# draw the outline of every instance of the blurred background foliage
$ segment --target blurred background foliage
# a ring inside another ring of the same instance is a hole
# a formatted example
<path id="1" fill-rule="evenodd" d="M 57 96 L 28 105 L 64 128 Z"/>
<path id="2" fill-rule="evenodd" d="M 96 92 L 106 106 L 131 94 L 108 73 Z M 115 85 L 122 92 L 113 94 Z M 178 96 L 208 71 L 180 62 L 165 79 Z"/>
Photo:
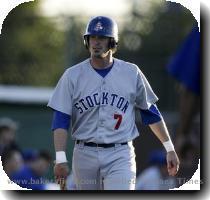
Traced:
<path id="1" fill-rule="evenodd" d="M 2 33 L 0 40 L 0 60 L 1 58 L 0 67 L 1 71 L 0 76 L 0 84 L 20 85 L 43 86 L 51 86 L 55 83 L 62 66 L 64 65 L 64 33 L 56 29 L 51 21 L 45 17 L 39 16 L 37 11 L 38 7 L 37 1 L 34 2 L 21 4 L 17 8 L 13 9 L 4 22 Z"/>
<path id="2" fill-rule="evenodd" d="M 90 17 L 83 14 L 77 15 L 72 14 L 55 17 L 48 17 L 44 16 L 40 9 L 40 1 L 25 3 L 12 10 L 4 21 L 2 32 L 0 39 L 0 84 L 11 85 L 50 86 L 54 87 L 64 70 L 88 57 L 88 53 L 83 44 L 83 35 L 86 24 Z M 173 103 L 168 103 L 174 98 L 173 81 L 167 74 L 165 70 L 166 65 L 170 57 L 184 38 L 190 31 L 193 25 L 197 23 L 190 11 L 179 4 L 163 1 L 147 1 L 154 3 L 148 4 L 150 9 L 144 9 L 141 5 L 141 1 L 134 1 L 130 1 L 131 9 L 127 15 L 116 20 L 118 22 L 120 31 L 119 36 L 120 36 L 119 47 L 115 56 L 128 61 L 133 62 L 139 66 L 145 74 L 152 86 L 154 90 L 161 99 L 160 106 L 164 109 L 173 109 Z"/>

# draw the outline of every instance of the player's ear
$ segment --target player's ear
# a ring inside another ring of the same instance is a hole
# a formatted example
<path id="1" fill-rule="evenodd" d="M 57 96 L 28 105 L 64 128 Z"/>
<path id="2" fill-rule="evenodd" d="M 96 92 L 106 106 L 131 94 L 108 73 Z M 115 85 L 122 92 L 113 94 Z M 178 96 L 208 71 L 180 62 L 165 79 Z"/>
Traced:
<path id="1" fill-rule="evenodd" d="M 84 44 L 87 49 L 89 49 L 89 36 L 84 36 Z"/>
<path id="2" fill-rule="evenodd" d="M 115 42 L 114 38 L 110 38 L 109 45 L 110 50 L 111 49 L 115 48 L 116 45 Z"/>
<path id="3" fill-rule="evenodd" d="M 117 44 L 114 38 L 110 38 L 109 47 L 109 48 L 113 50 L 112 51 L 114 54 L 117 50 Z"/>

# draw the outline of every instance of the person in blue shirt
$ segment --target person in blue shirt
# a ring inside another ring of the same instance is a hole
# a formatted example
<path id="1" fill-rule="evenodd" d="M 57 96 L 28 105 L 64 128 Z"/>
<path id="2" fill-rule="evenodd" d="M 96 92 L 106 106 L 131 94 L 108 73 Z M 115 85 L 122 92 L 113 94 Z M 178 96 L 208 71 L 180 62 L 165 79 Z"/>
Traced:
<path id="1" fill-rule="evenodd" d="M 21 151 L 17 146 L 10 146 L 6 148 L 4 148 L 4 151 L 2 153 L 1 158 L 3 169 L 7 175 L 8 177 L 12 177 L 11 176 L 22 168 L 24 164 L 24 162 Z"/>
<path id="2" fill-rule="evenodd" d="M 50 154 L 48 152 L 44 151 L 36 152 L 38 151 L 29 150 L 31 151 L 24 152 L 23 155 L 26 164 L 18 171 L 11 176 L 11 180 L 20 186 L 24 188 L 35 190 L 45 190 L 46 181 L 44 178 L 45 173 L 47 172 L 52 159 L 51 158 Z"/>
<path id="3" fill-rule="evenodd" d="M 198 26 L 194 26 L 177 51 L 173 56 L 169 62 L 167 66 L 167 70 L 170 75 L 176 80 L 179 86 L 179 119 L 175 143 L 175 144 L 179 151 L 185 143 L 193 140 L 192 134 L 190 134 L 192 126 L 193 121 L 195 117 L 199 110 L 200 85 L 200 73 L 201 69 L 200 52 L 200 34 Z"/>

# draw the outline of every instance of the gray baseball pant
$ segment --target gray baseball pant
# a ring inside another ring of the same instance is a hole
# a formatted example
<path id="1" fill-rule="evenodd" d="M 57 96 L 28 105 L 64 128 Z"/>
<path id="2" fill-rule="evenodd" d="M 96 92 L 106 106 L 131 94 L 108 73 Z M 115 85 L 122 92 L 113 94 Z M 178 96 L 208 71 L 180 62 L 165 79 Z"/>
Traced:
<path id="1" fill-rule="evenodd" d="M 129 142 L 128 145 L 121 145 L 119 144 L 114 147 L 105 148 L 101 147 L 94 147 L 84 146 L 84 143 L 75 144 L 73 153 L 72 168 L 74 178 L 78 190 L 135 190 L 136 172 L 136 167 L 134 147 L 133 148 L 132 142 Z"/>

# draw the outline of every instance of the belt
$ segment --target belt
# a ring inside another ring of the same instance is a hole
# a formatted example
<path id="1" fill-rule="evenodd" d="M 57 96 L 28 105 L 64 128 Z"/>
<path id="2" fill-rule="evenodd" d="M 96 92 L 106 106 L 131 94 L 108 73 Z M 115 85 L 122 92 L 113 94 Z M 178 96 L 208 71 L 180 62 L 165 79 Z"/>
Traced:
<path id="1" fill-rule="evenodd" d="M 114 147 L 119 144 L 109 143 L 111 144 L 99 144 L 91 142 L 84 142 L 80 140 L 76 140 L 76 144 L 82 143 L 83 145 L 84 143 L 84 146 L 96 147 L 100 147 L 107 148 Z M 121 145 L 126 145 L 129 143 L 125 142 L 123 143 L 118 143 Z"/>

